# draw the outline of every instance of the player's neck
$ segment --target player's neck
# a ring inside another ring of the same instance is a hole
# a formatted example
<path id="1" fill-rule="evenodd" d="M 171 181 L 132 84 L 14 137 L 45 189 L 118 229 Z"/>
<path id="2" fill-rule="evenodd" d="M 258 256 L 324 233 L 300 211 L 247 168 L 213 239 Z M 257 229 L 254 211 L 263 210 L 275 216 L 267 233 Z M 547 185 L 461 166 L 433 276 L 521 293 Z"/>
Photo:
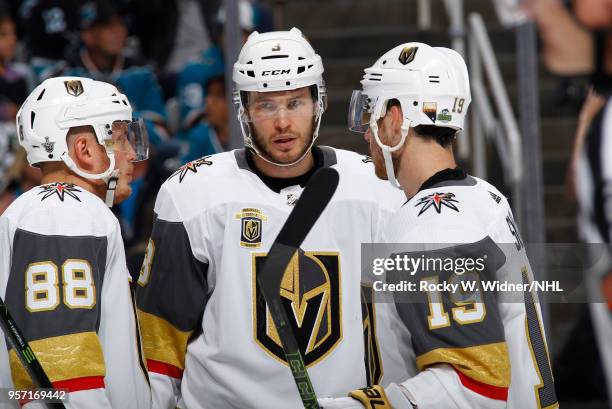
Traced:
<path id="1" fill-rule="evenodd" d="M 453 156 L 452 148 L 444 148 L 436 142 L 431 140 L 426 140 L 416 137 L 411 137 L 402 155 L 397 178 L 404 191 L 407 198 L 413 197 L 418 191 L 425 181 L 438 172 L 445 169 L 449 168 L 453 169 L 457 166 Z"/>
<path id="2" fill-rule="evenodd" d="M 86 190 L 104 200 L 105 198 L 105 193 L 106 189 L 102 181 L 98 180 L 91 180 L 80 177 L 65 169 L 55 168 L 57 169 L 52 169 L 44 170 L 41 179 L 41 184 L 58 183 L 66 183 L 73 184 Z"/>
<path id="3" fill-rule="evenodd" d="M 257 155 L 253 155 L 253 160 L 256 168 L 262 173 L 267 176 L 275 178 L 292 178 L 300 176 L 308 172 L 314 165 L 314 159 L 311 148 L 302 160 L 295 164 L 290 166 L 279 166 L 271 164 L 267 162 Z"/>

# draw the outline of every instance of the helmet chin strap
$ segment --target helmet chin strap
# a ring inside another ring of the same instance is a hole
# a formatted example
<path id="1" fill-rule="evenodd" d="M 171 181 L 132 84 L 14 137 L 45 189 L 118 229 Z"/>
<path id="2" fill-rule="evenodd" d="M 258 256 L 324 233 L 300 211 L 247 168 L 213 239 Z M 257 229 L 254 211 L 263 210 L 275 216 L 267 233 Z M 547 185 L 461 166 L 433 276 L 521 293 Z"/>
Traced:
<path id="1" fill-rule="evenodd" d="M 87 173 L 80 169 L 69 155 L 66 153 L 62 155 L 62 159 L 69 169 L 80 177 L 91 180 L 102 180 L 107 184 L 107 188 L 105 198 L 105 203 L 108 207 L 112 207 L 114 202 L 114 197 L 119 175 L 119 170 L 115 169 L 115 159 L 114 152 L 106 150 L 106 152 L 110 162 L 109 167 L 104 172 L 96 174 Z"/>
<path id="2" fill-rule="evenodd" d="M 307 149 L 305 149 L 303 154 L 296 160 L 290 163 L 277 163 L 265 157 L 260 151 L 256 145 L 257 145 L 252 136 L 250 126 L 246 126 L 247 130 L 245 130 L 245 126 L 241 120 L 242 114 L 238 113 L 238 118 L 241 124 L 241 129 L 244 139 L 245 147 L 250 149 L 262 159 L 266 162 L 273 165 L 283 167 L 289 167 L 301 162 L 312 148 L 318 136 L 322 114 L 322 109 L 318 109 L 316 116 L 316 125 L 311 142 Z"/>
<path id="3" fill-rule="evenodd" d="M 403 190 L 396 178 L 393 166 L 392 157 L 391 153 L 396 151 L 402 147 L 407 136 L 410 122 L 405 118 L 401 127 L 401 139 L 395 146 L 391 147 L 382 143 L 379 137 L 377 123 L 373 116 L 370 122 L 370 128 L 377 144 L 381 148 L 384 160 L 388 180 L 392 186 L 401 190 Z"/>

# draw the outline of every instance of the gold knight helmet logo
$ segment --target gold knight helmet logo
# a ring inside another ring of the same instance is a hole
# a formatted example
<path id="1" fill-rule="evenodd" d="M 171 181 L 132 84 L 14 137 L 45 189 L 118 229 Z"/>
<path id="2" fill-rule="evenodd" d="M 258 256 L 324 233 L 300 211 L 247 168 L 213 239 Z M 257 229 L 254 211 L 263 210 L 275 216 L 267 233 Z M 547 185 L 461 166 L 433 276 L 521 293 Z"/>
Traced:
<path id="1" fill-rule="evenodd" d="M 415 57 L 418 47 L 406 47 L 404 48 L 403 48 L 398 58 L 400 62 L 404 65 L 405 65 L 413 61 Z"/>
<path id="2" fill-rule="evenodd" d="M 67 81 L 64 81 L 65 87 L 68 94 L 73 96 L 76 97 L 80 96 L 84 92 L 82 84 L 80 80 L 71 80 Z"/>
<path id="3" fill-rule="evenodd" d="M 259 209 L 251 208 L 243 208 L 242 210 L 234 215 L 234 218 L 241 221 L 241 229 L 240 246 L 248 248 L 257 248 L 261 246 L 262 238 L 262 222 L 267 221 L 267 217 Z"/>
<path id="4" fill-rule="evenodd" d="M 292 258 L 284 273 L 281 283 L 280 294 L 291 325 L 307 368 L 322 360 L 335 349 L 342 337 L 341 322 L 340 285 L 340 272 L 339 253 L 331 252 L 305 251 L 299 248 Z M 266 305 L 265 300 L 257 284 L 257 274 L 260 273 L 268 253 L 254 253 L 252 257 L 253 278 L 253 329 L 255 341 L 267 353 L 280 362 L 287 363 L 279 336 Z"/>

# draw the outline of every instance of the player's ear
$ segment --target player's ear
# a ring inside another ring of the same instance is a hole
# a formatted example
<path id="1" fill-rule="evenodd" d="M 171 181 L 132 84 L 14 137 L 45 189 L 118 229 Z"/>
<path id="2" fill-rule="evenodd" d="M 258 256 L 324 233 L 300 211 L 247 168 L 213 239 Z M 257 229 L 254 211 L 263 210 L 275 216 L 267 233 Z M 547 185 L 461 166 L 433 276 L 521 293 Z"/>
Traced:
<path id="1" fill-rule="evenodd" d="M 390 115 L 392 123 L 393 129 L 399 131 L 403 123 L 403 115 L 401 107 L 399 104 L 395 104 L 390 107 L 388 114 L 389 115 Z"/>
<path id="2" fill-rule="evenodd" d="M 104 149 L 99 144 L 92 129 L 89 127 L 79 127 L 71 129 L 67 138 L 70 155 L 79 168 L 88 171 L 95 171 L 99 167 L 99 163 L 101 159 L 101 149 Z"/>

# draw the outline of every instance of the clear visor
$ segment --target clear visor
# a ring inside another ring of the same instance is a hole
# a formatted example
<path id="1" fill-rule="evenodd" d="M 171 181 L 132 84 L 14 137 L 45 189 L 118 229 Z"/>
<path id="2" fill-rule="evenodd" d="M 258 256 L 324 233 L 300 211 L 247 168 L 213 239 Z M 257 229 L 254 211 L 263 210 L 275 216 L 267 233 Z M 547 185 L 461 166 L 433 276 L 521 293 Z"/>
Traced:
<path id="1" fill-rule="evenodd" d="M 373 98 L 370 98 L 360 90 L 354 90 L 351 97 L 348 114 L 348 126 L 351 131 L 361 133 L 365 133 L 369 126 L 370 118 L 373 113 L 374 106 L 374 102 Z"/>
<path id="2" fill-rule="evenodd" d="M 313 100 L 310 95 L 306 96 L 286 97 L 280 97 L 278 98 L 265 96 L 265 93 L 261 93 L 252 101 L 247 104 L 246 109 L 242 117 L 243 121 L 254 122 L 262 121 L 284 117 L 290 118 L 307 117 L 314 117 L 319 110 L 319 103 Z"/>
<path id="3" fill-rule="evenodd" d="M 115 152 L 119 152 L 126 153 L 134 157 L 130 160 L 134 162 L 142 161 L 148 159 L 149 149 L 149 141 L 146 126 L 143 119 L 141 118 L 131 121 L 117 121 L 113 122 L 111 127 L 112 131 L 111 138 L 106 140 L 106 146 L 111 148 Z"/>

